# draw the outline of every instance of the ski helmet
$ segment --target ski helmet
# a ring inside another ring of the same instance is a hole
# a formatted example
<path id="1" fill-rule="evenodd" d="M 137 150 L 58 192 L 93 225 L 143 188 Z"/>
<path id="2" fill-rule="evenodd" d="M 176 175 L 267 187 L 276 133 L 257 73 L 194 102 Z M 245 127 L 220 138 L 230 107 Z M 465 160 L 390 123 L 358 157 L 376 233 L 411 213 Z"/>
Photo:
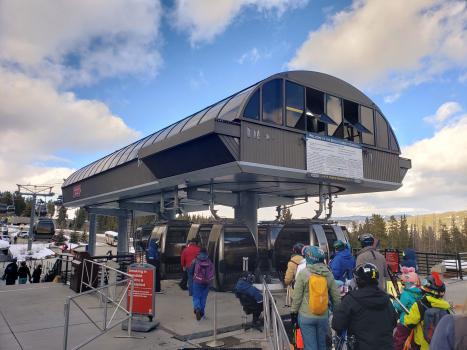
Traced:
<path id="1" fill-rule="evenodd" d="M 441 280 L 438 273 L 436 272 L 432 272 L 432 275 L 427 277 L 423 281 L 421 285 L 421 288 L 423 292 L 432 296 L 436 298 L 441 298 L 444 296 L 446 289 L 445 285 Z"/>
<path id="2" fill-rule="evenodd" d="M 369 263 L 365 263 L 357 266 L 353 269 L 353 276 L 355 277 L 356 281 L 359 286 L 367 284 L 373 284 L 378 285 L 379 273 L 375 265 Z"/>
<path id="3" fill-rule="evenodd" d="M 364 233 L 358 237 L 359 242 L 360 241 L 362 248 L 367 246 L 374 245 L 374 238 L 371 234 L 367 233 Z"/>
<path id="4" fill-rule="evenodd" d="M 336 252 L 339 252 L 347 248 L 346 244 L 342 241 L 340 240 L 338 240 L 334 242 L 333 246 Z"/>
<path id="5" fill-rule="evenodd" d="M 317 263 L 322 262 L 324 261 L 325 255 L 324 251 L 320 248 L 316 246 L 310 246 L 305 248 L 303 252 L 306 260 L 306 264 L 313 264 Z"/>
<path id="6" fill-rule="evenodd" d="M 304 244 L 300 242 L 297 242 L 293 247 L 293 251 L 298 254 L 301 254 L 301 252 L 304 246 Z"/>
<path id="7" fill-rule="evenodd" d="M 253 274 L 252 276 L 251 272 L 247 271 L 243 271 L 242 276 L 240 279 L 240 280 L 247 281 L 249 283 L 253 283 Z"/>
<path id="8" fill-rule="evenodd" d="M 420 280 L 419 275 L 415 273 L 415 269 L 413 268 L 402 267 L 402 274 L 400 278 L 401 279 L 401 283 L 405 286 L 415 285 L 419 286 L 420 284 Z"/>

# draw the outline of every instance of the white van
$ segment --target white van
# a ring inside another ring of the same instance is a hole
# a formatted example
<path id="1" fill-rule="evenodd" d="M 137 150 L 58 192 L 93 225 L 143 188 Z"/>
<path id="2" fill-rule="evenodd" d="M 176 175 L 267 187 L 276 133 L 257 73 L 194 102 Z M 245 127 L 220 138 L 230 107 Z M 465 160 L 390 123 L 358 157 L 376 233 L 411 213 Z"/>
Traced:
<path id="1" fill-rule="evenodd" d="M 106 231 L 105 234 L 105 243 L 109 244 L 113 246 L 117 246 L 118 237 L 118 233 L 113 231 Z"/>

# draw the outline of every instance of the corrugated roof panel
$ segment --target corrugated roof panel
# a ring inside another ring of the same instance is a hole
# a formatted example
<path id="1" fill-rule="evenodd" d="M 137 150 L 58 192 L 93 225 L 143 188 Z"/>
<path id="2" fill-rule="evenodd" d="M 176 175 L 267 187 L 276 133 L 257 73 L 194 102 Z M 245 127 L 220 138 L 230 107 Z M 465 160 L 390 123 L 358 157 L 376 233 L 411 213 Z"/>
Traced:
<path id="1" fill-rule="evenodd" d="M 223 100 L 212 107 L 203 117 L 199 122 L 198 124 L 201 124 L 209 120 L 216 118 L 218 114 L 228 100 L 229 99 L 225 99 Z"/>
<path id="2" fill-rule="evenodd" d="M 219 114 L 218 119 L 233 121 L 236 117 L 239 109 L 244 100 L 249 94 L 252 90 L 256 88 L 257 85 L 254 86 L 249 88 L 241 92 L 233 97 L 225 106 Z"/>
<path id="3" fill-rule="evenodd" d="M 117 165 L 118 161 L 123 153 L 126 151 L 127 147 L 125 147 L 118 151 L 114 158 L 109 162 L 109 166 L 106 168 L 109 169 L 115 167 Z"/>
<path id="4" fill-rule="evenodd" d="M 185 125 L 182 130 L 182 131 L 187 130 L 197 125 L 198 125 L 199 121 L 209 109 L 211 107 L 208 107 L 201 111 L 196 114 L 192 117 L 190 119 Z"/>
<path id="5" fill-rule="evenodd" d="M 188 121 L 190 118 L 189 116 L 181 121 L 173 128 L 172 129 L 169 134 L 168 134 L 166 138 L 168 138 L 175 134 L 179 133 Z"/>

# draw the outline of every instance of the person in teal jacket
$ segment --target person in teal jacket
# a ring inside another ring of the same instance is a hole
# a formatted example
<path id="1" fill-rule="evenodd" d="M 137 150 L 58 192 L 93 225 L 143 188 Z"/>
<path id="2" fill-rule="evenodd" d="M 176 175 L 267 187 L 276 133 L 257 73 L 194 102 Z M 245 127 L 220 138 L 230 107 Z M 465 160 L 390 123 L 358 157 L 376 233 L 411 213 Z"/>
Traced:
<path id="1" fill-rule="evenodd" d="M 423 294 L 420 288 L 420 281 L 419 276 L 415 273 L 415 269 L 413 268 L 402 267 L 401 283 L 402 283 L 404 292 L 402 294 L 400 300 L 407 310 L 410 310 L 415 303 L 422 298 Z M 401 314 L 399 323 L 393 338 L 394 342 L 394 350 L 403 350 L 406 341 L 412 331 L 412 330 L 406 327 L 404 321 L 406 314 L 398 303 L 394 303 L 395 309 Z M 419 348 L 412 337 L 412 349 L 417 349 Z"/>

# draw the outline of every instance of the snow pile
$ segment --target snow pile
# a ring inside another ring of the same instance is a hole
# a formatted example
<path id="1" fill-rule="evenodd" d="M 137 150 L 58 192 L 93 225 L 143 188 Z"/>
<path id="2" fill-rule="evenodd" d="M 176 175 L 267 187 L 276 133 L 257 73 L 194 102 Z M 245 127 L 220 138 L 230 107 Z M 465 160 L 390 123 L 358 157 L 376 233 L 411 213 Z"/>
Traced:
<path id="1" fill-rule="evenodd" d="M 4 249 L 9 247 L 10 246 L 8 242 L 9 241 L 1 240 L 0 241 L 0 249 Z"/>
<path id="2" fill-rule="evenodd" d="M 56 256 L 54 252 L 48 248 L 49 244 L 33 244 L 31 251 L 27 251 L 27 244 L 18 244 L 16 245 L 11 245 L 9 249 L 9 254 L 14 258 L 15 258 L 19 261 L 24 261 L 30 259 L 45 259 Z"/>

